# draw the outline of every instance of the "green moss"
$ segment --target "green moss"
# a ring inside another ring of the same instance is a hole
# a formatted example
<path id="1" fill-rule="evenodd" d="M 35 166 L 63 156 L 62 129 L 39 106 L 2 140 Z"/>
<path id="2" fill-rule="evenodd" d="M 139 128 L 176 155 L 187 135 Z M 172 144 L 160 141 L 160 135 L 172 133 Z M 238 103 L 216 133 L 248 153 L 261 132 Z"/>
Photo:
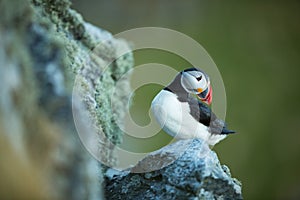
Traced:
<path id="1" fill-rule="evenodd" d="M 116 117 L 123 116 L 124 110 L 126 103 L 128 91 L 126 91 L 122 94 L 113 96 L 113 90 L 118 79 L 133 66 L 133 59 L 132 52 L 117 58 L 119 47 L 124 48 L 128 48 L 125 41 L 120 41 L 110 38 L 108 43 L 103 43 L 99 29 L 84 22 L 80 14 L 70 8 L 71 3 L 67 0 L 31 0 L 35 11 L 34 18 L 39 24 L 40 28 L 46 29 L 49 34 L 46 36 L 51 41 L 58 44 L 62 56 L 60 66 L 65 78 L 65 84 L 68 91 L 71 92 L 75 76 L 78 76 L 79 85 L 85 85 L 87 90 L 83 92 L 83 97 L 88 96 L 94 99 L 97 104 L 96 108 L 92 105 L 86 105 L 93 121 L 100 131 L 104 132 L 106 136 L 112 143 L 117 144 L 122 141 L 122 133 L 116 121 Z M 119 109 L 114 112 L 111 106 L 111 98 L 117 98 L 119 102 L 119 107 L 124 109 Z M 51 50 L 53 45 L 45 45 L 45 51 Z M 107 69 L 106 67 L 111 60 L 115 60 Z M 83 101 L 89 104 L 88 98 Z M 128 85 L 126 90 L 130 90 Z M 107 154 L 105 157 L 111 156 Z"/>
<path id="2" fill-rule="evenodd" d="M 32 0 L 34 6 L 41 8 L 44 16 L 45 14 L 45 17 L 50 19 L 52 23 L 56 25 L 56 29 L 60 32 L 64 32 L 66 35 L 66 37 L 72 37 L 76 40 L 81 41 L 84 45 L 90 49 L 91 49 L 95 46 L 95 42 L 94 42 L 86 31 L 84 26 L 84 22 L 80 14 L 75 11 L 71 9 L 70 10 L 71 2 L 68 0 Z"/>
<path id="3" fill-rule="evenodd" d="M 101 80 L 101 84 L 98 85 L 96 89 L 95 100 L 99 103 L 99 107 L 97 107 L 96 112 L 97 115 L 99 119 L 99 121 L 103 128 L 104 133 L 105 133 L 109 140 L 115 144 L 117 144 L 121 142 L 122 133 L 115 120 L 114 114 L 112 111 L 111 103 L 111 99 L 113 94 L 113 90 L 115 83 L 111 76 L 111 72 L 110 71 L 106 71 L 101 77 L 100 82 Z"/>

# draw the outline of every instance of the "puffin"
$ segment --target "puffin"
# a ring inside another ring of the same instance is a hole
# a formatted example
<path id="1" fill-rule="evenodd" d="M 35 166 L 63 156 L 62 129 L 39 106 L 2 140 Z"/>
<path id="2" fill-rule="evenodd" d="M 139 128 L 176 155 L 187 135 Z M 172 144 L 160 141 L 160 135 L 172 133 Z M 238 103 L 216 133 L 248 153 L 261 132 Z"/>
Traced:
<path id="1" fill-rule="evenodd" d="M 212 102 L 212 88 L 209 76 L 201 69 L 194 67 L 192 68 L 186 69 L 178 73 L 172 82 L 160 91 L 154 98 L 151 104 L 151 110 L 155 118 L 164 131 L 177 139 L 186 139 L 199 138 L 211 146 L 213 146 L 222 140 L 226 138 L 228 134 L 236 133 L 235 131 L 227 129 L 226 123 L 215 115 L 211 110 L 209 106 Z"/>

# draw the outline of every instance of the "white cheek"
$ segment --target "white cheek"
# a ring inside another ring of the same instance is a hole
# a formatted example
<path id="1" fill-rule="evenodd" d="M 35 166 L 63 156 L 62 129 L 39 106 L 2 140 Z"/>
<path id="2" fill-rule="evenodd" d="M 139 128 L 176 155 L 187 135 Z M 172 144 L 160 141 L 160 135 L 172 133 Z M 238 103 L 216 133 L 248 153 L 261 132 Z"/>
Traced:
<path id="1" fill-rule="evenodd" d="M 197 85 L 199 84 L 195 77 L 189 74 L 185 73 L 183 73 L 181 77 L 181 85 L 186 89 L 184 90 L 189 91 L 189 89 L 197 89 Z"/>
<path id="2" fill-rule="evenodd" d="M 200 89 L 204 90 L 208 87 L 208 83 L 207 82 L 203 77 L 202 80 L 200 80 L 197 84 L 198 87 L 196 88 L 202 88 Z"/>

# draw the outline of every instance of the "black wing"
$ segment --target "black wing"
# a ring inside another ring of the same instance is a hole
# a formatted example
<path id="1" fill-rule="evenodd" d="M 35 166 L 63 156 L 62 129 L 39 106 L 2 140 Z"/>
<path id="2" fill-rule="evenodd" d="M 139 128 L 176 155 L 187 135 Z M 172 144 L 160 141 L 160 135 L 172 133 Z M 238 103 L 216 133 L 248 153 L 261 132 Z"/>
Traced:
<path id="1" fill-rule="evenodd" d="M 195 97 L 193 96 L 190 96 L 184 100 L 182 98 L 181 101 L 185 101 L 189 104 L 190 110 L 190 114 L 198 121 L 206 126 L 210 128 L 210 132 L 214 134 L 226 134 L 235 133 L 235 131 L 229 130 L 227 129 L 226 124 L 223 120 L 217 118 L 217 117 L 211 110 L 207 105 L 200 101 Z"/>

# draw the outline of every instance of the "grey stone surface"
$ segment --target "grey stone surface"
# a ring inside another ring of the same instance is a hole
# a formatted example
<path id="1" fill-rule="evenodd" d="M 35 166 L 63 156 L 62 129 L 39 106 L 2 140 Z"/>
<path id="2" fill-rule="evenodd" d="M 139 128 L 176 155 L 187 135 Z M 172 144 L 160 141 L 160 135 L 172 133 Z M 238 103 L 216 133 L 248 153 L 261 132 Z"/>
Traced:
<path id="1" fill-rule="evenodd" d="M 241 183 L 236 179 L 231 177 L 228 167 L 221 165 L 215 152 L 210 149 L 207 144 L 198 139 L 192 140 L 180 140 L 157 151 L 152 153 L 132 168 L 127 171 L 122 172 L 108 173 L 106 176 L 105 197 L 108 199 L 162 199 L 166 200 L 171 199 L 242 199 L 241 188 Z"/>

